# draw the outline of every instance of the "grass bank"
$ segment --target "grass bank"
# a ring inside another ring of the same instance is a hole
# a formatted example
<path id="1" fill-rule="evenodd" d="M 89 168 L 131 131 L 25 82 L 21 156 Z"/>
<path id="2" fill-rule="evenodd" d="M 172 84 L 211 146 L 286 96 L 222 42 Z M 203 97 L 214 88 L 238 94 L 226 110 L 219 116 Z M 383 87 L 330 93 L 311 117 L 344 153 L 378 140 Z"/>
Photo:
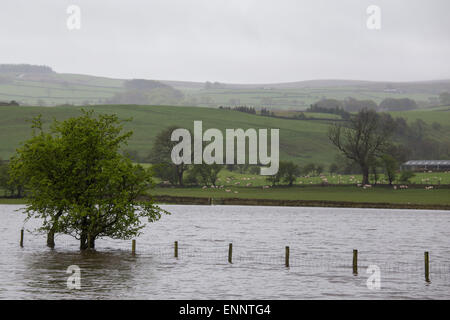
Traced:
<path id="1" fill-rule="evenodd" d="M 450 189 L 436 189 L 432 190 L 416 189 L 395 190 L 385 187 L 379 187 L 366 190 L 352 186 L 321 187 L 319 186 L 305 187 L 295 186 L 290 188 L 283 187 L 264 189 L 256 187 L 233 187 L 220 189 L 212 188 L 203 189 L 199 188 L 157 188 L 151 192 L 154 196 L 159 196 L 205 198 L 207 199 L 212 198 L 214 203 L 219 204 L 221 199 L 252 199 L 257 206 L 258 200 L 261 204 L 265 201 L 273 201 L 273 205 L 277 205 L 277 201 L 297 201 L 300 206 L 302 202 L 323 202 L 323 206 L 328 206 L 328 202 L 333 202 L 336 207 L 339 203 L 343 206 L 355 206 L 360 203 L 364 207 L 373 207 L 373 204 L 384 204 L 384 207 L 391 203 L 394 207 L 422 207 L 425 205 L 429 207 L 436 206 L 448 206 L 450 209 Z"/>
<path id="2" fill-rule="evenodd" d="M 377 187 L 365 190 L 354 186 L 308 186 L 278 187 L 266 189 L 259 187 L 246 187 L 234 187 L 214 188 L 190 188 L 158 187 L 150 192 L 159 203 L 196 204 L 207 205 L 211 204 L 234 205 L 260 205 L 283 206 L 305 206 L 338 207 L 379 208 L 426 209 L 450 210 L 450 188 L 445 188 L 429 190 L 421 189 L 412 189 L 396 190 L 386 187 Z M 0 204 L 22 204 L 27 203 L 25 199 L 0 198 Z"/>

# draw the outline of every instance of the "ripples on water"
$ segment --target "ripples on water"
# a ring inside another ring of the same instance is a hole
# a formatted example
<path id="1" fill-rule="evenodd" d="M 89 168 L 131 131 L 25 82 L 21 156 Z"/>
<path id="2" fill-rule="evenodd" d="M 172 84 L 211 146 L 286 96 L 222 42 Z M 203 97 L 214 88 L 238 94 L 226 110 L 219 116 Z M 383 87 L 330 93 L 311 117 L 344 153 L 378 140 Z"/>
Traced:
<path id="1" fill-rule="evenodd" d="M 311 299 L 450 299 L 450 212 L 434 211 L 313 208 L 215 206 L 163 206 L 173 214 L 147 227 L 137 241 L 137 255 L 131 255 L 131 241 L 101 239 L 96 242 L 97 251 L 79 253 L 77 240 L 64 236 L 57 237 L 55 251 L 45 247 L 45 236 L 25 233 L 24 248 L 20 248 L 18 242 L 24 216 L 15 211 L 21 206 L 1 205 L 0 246 L 0 299 Z M 365 271 L 369 265 L 378 265 L 381 270 L 381 290 L 369 290 L 365 284 L 369 276 Z M 67 290 L 67 268 L 70 264 L 81 267 L 81 290 Z M 423 251 L 430 251 L 431 271 L 431 283 L 424 282 Z M 359 249 L 359 275 L 352 275 L 352 249 Z M 290 268 L 284 268 L 284 246 L 290 246 Z M 227 263 L 228 243 L 233 243 L 233 265 Z M 173 258 L 173 241 L 179 241 L 179 260 Z M 29 221 L 24 228 L 31 229 L 38 223 Z"/>

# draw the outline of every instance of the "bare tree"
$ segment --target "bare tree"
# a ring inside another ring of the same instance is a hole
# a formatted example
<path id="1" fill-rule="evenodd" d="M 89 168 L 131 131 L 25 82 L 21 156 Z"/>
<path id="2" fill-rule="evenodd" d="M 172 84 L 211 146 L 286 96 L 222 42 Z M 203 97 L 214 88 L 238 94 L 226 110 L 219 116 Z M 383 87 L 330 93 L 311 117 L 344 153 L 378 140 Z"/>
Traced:
<path id="1" fill-rule="evenodd" d="M 381 156 L 390 144 L 390 139 L 394 128 L 392 118 L 387 115 L 378 115 L 375 111 L 364 109 L 350 119 L 346 126 L 337 123 L 330 127 L 328 134 L 330 141 L 348 158 L 354 161 L 360 166 L 363 176 L 363 184 L 369 184 L 369 173 L 371 161 L 377 157 Z"/>

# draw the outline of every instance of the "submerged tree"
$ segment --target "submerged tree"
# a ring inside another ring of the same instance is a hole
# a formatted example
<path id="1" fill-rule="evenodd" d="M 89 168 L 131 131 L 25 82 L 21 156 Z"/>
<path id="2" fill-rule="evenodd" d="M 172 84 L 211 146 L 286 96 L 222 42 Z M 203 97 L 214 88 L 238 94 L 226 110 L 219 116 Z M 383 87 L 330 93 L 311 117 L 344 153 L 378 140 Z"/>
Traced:
<path id="1" fill-rule="evenodd" d="M 364 109 L 355 116 L 351 118 L 347 126 L 340 124 L 336 124 L 330 128 L 328 135 L 331 142 L 349 159 L 354 161 L 360 166 L 363 177 L 363 184 L 369 184 L 369 173 L 371 162 L 376 158 L 382 155 L 389 146 L 391 137 L 394 127 L 390 117 L 384 117 L 371 110 Z"/>
<path id="2" fill-rule="evenodd" d="M 110 237 L 116 239 L 128 239 L 137 235 L 145 225 L 139 218 L 146 218 L 148 222 L 158 221 L 164 211 L 149 201 L 144 202 L 138 201 L 152 184 L 151 173 L 140 166 L 133 165 L 131 161 L 119 152 L 120 147 L 130 138 L 131 132 L 122 133 L 122 124 L 116 115 L 100 115 L 95 118 L 92 111 L 87 112 L 83 111 L 83 115 L 60 122 L 55 120 L 49 131 L 45 131 L 39 118 L 35 119 L 33 125 L 34 130 L 32 138 L 21 147 L 11 161 L 11 170 L 13 177 L 24 179 L 28 197 L 28 203 L 25 210 L 28 218 L 34 217 L 42 219 L 43 223 L 39 230 L 48 233 L 47 243 L 50 247 L 54 247 L 54 235 L 59 233 L 71 235 L 80 240 L 80 249 L 94 248 L 96 239 L 100 237 Z"/>

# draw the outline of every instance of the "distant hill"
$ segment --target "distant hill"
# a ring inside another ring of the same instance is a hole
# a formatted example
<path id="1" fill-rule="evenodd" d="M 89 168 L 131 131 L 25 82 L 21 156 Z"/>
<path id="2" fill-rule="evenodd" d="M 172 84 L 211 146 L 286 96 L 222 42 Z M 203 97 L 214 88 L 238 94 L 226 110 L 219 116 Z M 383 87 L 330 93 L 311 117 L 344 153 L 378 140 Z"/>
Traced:
<path id="1" fill-rule="evenodd" d="M 68 74 L 55 72 L 49 66 L 20 65 L 2 64 L 0 68 L 0 101 L 9 101 L 14 100 L 23 105 L 32 105 L 51 106 L 72 104 L 76 105 L 118 103 L 154 104 L 165 105 L 184 105 L 210 107 L 243 105 L 275 109 L 296 110 L 306 109 L 311 104 L 325 98 L 342 100 L 351 97 L 362 100 L 372 100 L 379 104 L 384 98 L 409 98 L 415 100 L 419 107 L 435 106 L 439 104 L 438 95 L 443 92 L 450 92 L 450 80 L 423 81 L 417 82 L 380 82 L 353 80 L 314 80 L 284 83 L 264 84 L 237 84 L 213 82 L 198 82 L 143 79 L 139 80 L 159 85 L 147 91 L 156 90 L 150 94 L 146 93 L 137 97 L 130 95 L 130 79 L 118 79 L 78 74 Z"/>
<path id="2" fill-rule="evenodd" d="M 47 66 L 43 66 L 24 64 L 1 64 L 0 67 L 0 73 L 34 73 L 45 74 L 54 73 L 54 72 L 51 68 Z"/>

